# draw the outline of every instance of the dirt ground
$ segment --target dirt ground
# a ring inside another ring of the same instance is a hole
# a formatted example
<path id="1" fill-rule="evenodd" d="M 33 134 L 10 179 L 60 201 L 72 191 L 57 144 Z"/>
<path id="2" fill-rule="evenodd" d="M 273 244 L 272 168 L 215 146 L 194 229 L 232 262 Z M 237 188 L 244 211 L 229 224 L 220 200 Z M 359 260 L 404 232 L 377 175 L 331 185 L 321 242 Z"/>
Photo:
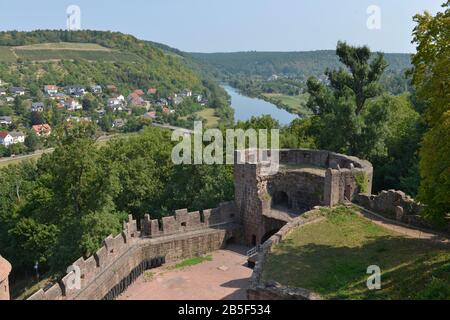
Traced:
<path id="1" fill-rule="evenodd" d="M 246 266 L 247 259 L 246 253 L 249 248 L 235 245 L 232 245 L 223 250 L 217 251 L 211 254 L 213 261 L 207 261 L 200 264 L 180 269 L 170 269 L 170 266 L 164 266 L 157 269 L 149 270 L 152 274 L 151 279 L 145 280 L 143 275 L 121 295 L 117 300 L 246 300 L 246 290 L 249 284 L 249 280 L 252 274 L 252 270 Z"/>

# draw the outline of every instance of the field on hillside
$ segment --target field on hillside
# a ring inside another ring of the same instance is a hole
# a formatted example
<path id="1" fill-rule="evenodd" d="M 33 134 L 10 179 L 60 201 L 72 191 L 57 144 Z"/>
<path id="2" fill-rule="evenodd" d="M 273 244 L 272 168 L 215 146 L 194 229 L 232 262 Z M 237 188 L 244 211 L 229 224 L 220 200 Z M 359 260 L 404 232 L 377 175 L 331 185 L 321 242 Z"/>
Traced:
<path id="1" fill-rule="evenodd" d="M 118 51 L 86 50 L 74 50 L 66 49 L 62 50 L 48 49 L 43 50 L 27 49 L 15 49 L 16 54 L 21 58 L 25 60 L 38 61 L 61 60 L 75 60 L 104 61 L 136 62 L 143 60 L 136 55 L 131 53 L 126 53 Z"/>
<path id="2" fill-rule="evenodd" d="M 15 50 L 68 50 L 89 51 L 113 51 L 109 48 L 107 48 L 95 43 L 78 43 L 61 42 L 57 43 L 46 43 L 21 46 L 14 47 Z"/>
<path id="3" fill-rule="evenodd" d="M 0 62 L 12 63 L 16 62 L 17 59 L 16 58 L 11 50 L 11 47 L 0 46 Z"/>
<path id="4" fill-rule="evenodd" d="M 327 219 L 295 230 L 272 251 L 264 271 L 264 280 L 274 280 L 284 285 L 309 289 L 329 299 L 450 299 L 450 246 L 424 240 L 409 238 L 376 225 L 347 208 L 339 208 L 326 214 Z M 366 284 L 368 276 L 367 268 L 372 265 L 381 267 L 381 290 L 368 291 Z"/>
<path id="5" fill-rule="evenodd" d="M 308 94 L 301 94 L 296 96 L 292 96 L 280 94 L 276 94 L 264 93 L 263 95 L 265 99 L 277 105 L 281 104 L 288 107 L 290 112 L 302 115 L 306 115 L 311 112 L 306 108 L 306 104 L 308 100 Z"/>
<path id="6" fill-rule="evenodd" d="M 81 60 L 98 61 L 141 62 L 142 58 L 132 53 L 113 50 L 94 43 L 68 43 L 62 42 L 60 43 L 50 43 L 36 44 L 24 46 L 12 47 L 0 46 L 0 62 L 5 62 L 9 63 L 16 62 L 17 58 L 18 57 L 24 60 L 37 61 L 68 60 Z"/>

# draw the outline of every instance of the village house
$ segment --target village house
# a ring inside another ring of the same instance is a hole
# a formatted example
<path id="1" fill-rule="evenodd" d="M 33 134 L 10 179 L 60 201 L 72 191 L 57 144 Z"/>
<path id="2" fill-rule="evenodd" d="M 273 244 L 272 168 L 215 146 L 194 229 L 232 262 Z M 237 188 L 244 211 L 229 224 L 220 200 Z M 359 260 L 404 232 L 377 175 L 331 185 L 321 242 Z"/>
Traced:
<path id="1" fill-rule="evenodd" d="M 193 96 L 194 100 L 198 102 L 199 103 L 203 100 L 203 96 L 200 94 L 194 94 Z"/>
<path id="2" fill-rule="evenodd" d="M 14 101 L 14 98 L 9 96 L 7 97 L 6 98 L 6 102 L 10 103 Z"/>
<path id="3" fill-rule="evenodd" d="M 185 89 L 185 91 L 184 89 L 180 95 L 183 97 L 192 97 L 192 91 L 188 89 Z"/>
<path id="4" fill-rule="evenodd" d="M 142 106 L 144 102 L 144 101 L 136 91 L 135 91 L 128 96 L 128 100 L 130 104 L 137 106 Z"/>
<path id="5" fill-rule="evenodd" d="M 52 131 L 51 126 L 47 124 L 42 124 L 40 125 L 36 125 L 32 126 L 32 128 L 36 134 L 36 135 L 46 137 L 50 136 Z"/>
<path id="6" fill-rule="evenodd" d="M 13 138 L 8 132 L 4 131 L 0 131 L 0 145 L 7 147 L 13 144 Z"/>
<path id="7" fill-rule="evenodd" d="M 58 87 L 55 85 L 47 85 L 45 86 L 44 87 L 44 93 L 49 96 L 53 96 L 57 94 L 58 92 Z"/>
<path id="8" fill-rule="evenodd" d="M 83 96 L 86 92 L 86 90 L 84 87 L 80 86 L 68 86 L 65 88 L 65 92 L 69 95 L 76 96 L 74 97 L 79 97 Z"/>
<path id="9" fill-rule="evenodd" d="M 112 124 L 113 128 L 120 128 L 124 127 L 127 122 L 126 119 L 124 119 L 118 118 L 120 119 L 115 119 Z"/>
<path id="10" fill-rule="evenodd" d="M 152 112 L 148 112 L 143 115 L 143 118 L 149 120 L 153 120 L 157 118 L 156 113 L 155 111 L 150 111 Z"/>
<path id="11" fill-rule="evenodd" d="M 64 104 L 65 108 L 69 111 L 74 111 L 81 110 L 82 108 L 82 106 L 77 100 L 73 99 L 67 99 Z"/>
<path id="12" fill-rule="evenodd" d="M 120 95 L 120 96 L 108 99 L 107 104 L 108 108 L 109 108 L 114 111 L 121 111 L 124 109 L 125 103 L 125 97 L 122 95 Z"/>
<path id="13" fill-rule="evenodd" d="M 155 88 L 149 88 L 147 92 L 148 95 L 155 95 L 157 93 L 157 89 Z"/>
<path id="14" fill-rule="evenodd" d="M 0 116 L 0 125 L 11 125 L 12 123 L 12 117 L 8 116 Z"/>
<path id="15" fill-rule="evenodd" d="M 0 88 L 0 96 L 6 96 L 7 92 L 7 90 L 3 88 Z"/>
<path id="16" fill-rule="evenodd" d="M 15 96 L 21 96 L 25 95 L 25 89 L 21 87 L 10 87 L 9 90 L 10 93 Z"/>
<path id="17" fill-rule="evenodd" d="M 90 88 L 91 92 L 95 94 L 101 94 L 102 92 L 102 87 L 99 85 L 92 85 Z"/>
<path id="18" fill-rule="evenodd" d="M 9 133 L 13 139 L 13 144 L 24 143 L 25 141 L 26 135 L 24 133 L 15 131 L 13 132 L 9 132 Z"/>
<path id="19" fill-rule="evenodd" d="M 40 102 L 33 102 L 31 106 L 31 112 L 43 112 L 44 110 L 44 103 Z"/>
<path id="20" fill-rule="evenodd" d="M 175 106 L 180 104 L 184 101 L 183 97 L 177 95 L 173 98 L 172 102 L 173 100 L 173 103 Z"/>
<path id="21" fill-rule="evenodd" d="M 73 116 L 69 116 L 66 120 L 66 122 L 79 123 L 88 123 L 92 122 L 92 119 L 89 117 L 83 117 Z"/>

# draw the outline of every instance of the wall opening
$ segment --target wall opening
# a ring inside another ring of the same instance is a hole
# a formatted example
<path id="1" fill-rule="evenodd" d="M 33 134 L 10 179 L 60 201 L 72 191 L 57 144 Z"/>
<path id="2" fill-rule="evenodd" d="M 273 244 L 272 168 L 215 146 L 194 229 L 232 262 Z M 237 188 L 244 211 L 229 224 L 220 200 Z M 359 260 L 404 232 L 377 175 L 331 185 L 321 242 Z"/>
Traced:
<path id="1" fill-rule="evenodd" d="M 270 231 L 265 234 L 264 235 L 261 240 L 261 244 L 263 244 L 279 231 L 281 229 L 275 229 Z"/>
<path id="2" fill-rule="evenodd" d="M 257 239 L 256 235 L 252 235 L 252 246 L 256 246 L 257 244 Z"/>
<path id="3" fill-rule="evenodd" d="M 290 209 L 292 207 L 289 200 L 288 194 L 282 191 L 281 191 L 275 193 L 272 198 L 272 208 L 284 210 L 286 209 Z"/>

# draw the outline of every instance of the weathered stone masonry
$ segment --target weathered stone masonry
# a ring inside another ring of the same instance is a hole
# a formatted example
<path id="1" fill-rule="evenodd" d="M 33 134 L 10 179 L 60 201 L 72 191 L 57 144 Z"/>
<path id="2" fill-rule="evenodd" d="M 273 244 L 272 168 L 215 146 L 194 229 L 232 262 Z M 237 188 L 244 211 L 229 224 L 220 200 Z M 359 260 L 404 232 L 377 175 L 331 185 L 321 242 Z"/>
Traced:
<path id="1" fill-rule="evenodd" d="M 185 209 L 176 211 L 175 216 L 165 217 L 160 221 L 153 219 L 147 214 L 141 221 L 139 231 L 136 222 L 130 215 L 128 222 L 124 223 L 123 232 L 115 237 L 109 236 L 104 242 L 102 247 L 92 256 L 86 259 L 80 258 L 73 265 L 75 271 L 70 272 L 57 283 L 44 290 L 40 290 L 28 299 L 33 300 L 56 300 L 97 299 L 114 298 L 119 294 L 147 268 L 159 265 L 164 262 L 171 262 L 211 252 L 223 248 L 231 238 L 247 245 L 258 245 L 290 221 L 289 212 L 287 216 L 277 216 L 278 208 L 281 207 L 298 215 L 317 205 L 332 206 L 353 198 L 361 192 L 371 192 L 373 170 L 370 162 L 326 151 L 310 150 L 280 150 L 281 171 L 271 176 L 262 175 L 266 163 L 255 164 L 251 161 L 235 164 L 235 201 L 221 204 L 218 208 L 205 210 L 201 212 L 189 212 Z M 77 287 L 73 281 L 78 270 L 82 285 Z M 249 160 L 255 154 L 247 150 L 243 155 Z"/>
<path id="2" fill-rule="evenodd" d="M 244 240 L 247 245 L 254 245 L 261 244 L 271 232 L 275 232 L 283 226 L 282 220 L 274 218 L 274 211 L 278 210 L 277 206 L 278 202 L 285 206 L 286 211 L 292 211 L 298 215 L 318 205 L 325 206 L 332 206 L 347 201 L 352 201 L 359 193 L 364 192 L 370 193 L 372 188 L 373 168 L 368 161 L 327 151 L 299 149 L 300 150 L 280 150 L 280 171 L 274 175 L 264 175 L 265 163 L 261 162 L 255 163 L 258 156 L 254 151 L 247 150 L 242 154 L 238 152 L 235 158 L 242 159 L 242 164 L 235 164 L 235 199 L 239 215 L 244 228 Z M 274 224 L 274 220 L 278 220 L 278 225 Z M 284 224 L 290 221 L 285 219 Z"/>
<path id="3" fill-rule="evenodd" d="M 234 202 L 220 204 L 219 208 L 190 213 L 185 209 L 177 211 L 175 216 L 163 218 L 161 223 L 157 220 L 151 220 L 148 215 L 141 222 L 141 231 L 137 227 L 137 222 L 130 216 L 128 222 L 124 223 L 123 232 L 115 237 L 109 236 L 104 242 L 102 247 L 92 256 L 87 259 L 81 258 L 72 265 L 79 267 L 81 279 L 81 288 L 74 287 L 75 272 L 70 272 L 57 283 L 46 290 L 40 290 L 28 299 L 31 300 L 99 300 L 105 298 L 111 290 L 144 262 L 157 258 L 163 257 L 164 262 L 171 262 L 215 251 L 225 246 L 228 239 L 233 237 L 240 239 L 240 229 L 236 219 Z"/>

